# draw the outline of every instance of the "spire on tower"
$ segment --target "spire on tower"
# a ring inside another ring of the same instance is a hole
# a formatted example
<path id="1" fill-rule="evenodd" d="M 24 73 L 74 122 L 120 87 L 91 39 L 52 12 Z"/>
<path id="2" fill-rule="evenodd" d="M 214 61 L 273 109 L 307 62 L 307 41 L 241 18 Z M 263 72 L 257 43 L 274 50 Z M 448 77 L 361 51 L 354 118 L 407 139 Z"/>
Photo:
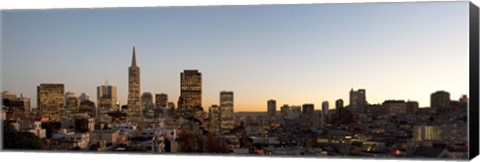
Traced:
<path id="1" fill-rule="evenodd" d="M 131 66 L 134 67 L 136 66 L 136 57 L 135 50 L 135 46 L 133 46 L 132 62 Z"/>

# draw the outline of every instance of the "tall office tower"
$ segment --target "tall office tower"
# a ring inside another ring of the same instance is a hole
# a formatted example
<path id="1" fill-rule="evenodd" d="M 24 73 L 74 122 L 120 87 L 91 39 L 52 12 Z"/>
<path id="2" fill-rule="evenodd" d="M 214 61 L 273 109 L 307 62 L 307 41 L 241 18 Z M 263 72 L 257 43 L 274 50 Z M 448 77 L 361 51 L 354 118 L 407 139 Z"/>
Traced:
<path id="1" fill-rule="evenodd" d="M 212 105 L 209 109 L 209 116 L 208 114 L 209 119 L 209 123 L 208 128 L 209 132 L 214 133 L 219 133 L 221 128 L 221 111 L 219 106 L 217 105 Z"/>
<path id="2" fill-rule="evenodd" d="M 366 98 L 366 93 L 365 89 L 360 89 L 356 91 L 355 91 L 352 89 L 351 88 L 350 95 L 350 102 L 349 106 L 351 111 L 355 113 L 366 113 L 366 108 L 368 104 Z"/>
<path id="3" fill-rule="evenodd" d="M 234 103 L 234 95 L 232 91 L 223 91 L 221 92 L 220 93 L 220 98 L 221 118 L 221 130 L 224 132 L 228 132 L 234 128 Z"/>
<path id="4" fill-rule="evenodd" d="M 142 95 L 141 99 L 142 103 L 142 105 L 149 104 L 153 104 L 153 97 L 152 93 L 148 92 L 144 92 Z"/>
<path id="5" fill-rule="evenodd" d="M 67 98 L 72 97 L 76 97 L 76 94 L 73 92 L 68 91 L 68 92 L 65 93 L 65 100 L 67 100 Z"/>
<path id="6" fill-rule="evenodd" d="M 81 101 L 80 104 L 79 109 L 79 113 L 87 114 L 88 115 L 93 118 L 97 116 L 95 103 L 89 100 L 83 100 L 85 101 Z"/>
<path id="7" fill-rule="evenodd" d="M 467 95 L 462 95 L 461 98 L 459 98 L 460 107 L 461 106 L 465 108 L 467 108 L 468 104 L 468 99 Z"/>
<path id="8" fill-rule="evenodd" d="M 6 99 L 4 98 L 11 100 L 15 100 L 17 97 L 15 93 L 8 91 L 3 91 L 2 94 L 2 99 Z"/>
<path id="9" fill-rule="evenodd" d="M 303 104 L 302 107 L 302 114 L 303 118 L 307 119 L 308 120 L 312 119 L 312 118 L 314 114 L 314 104 Z"/>
<path id="10" fill-rule="evenodd" d="M 312 118 L 310 120 L 311 123 L 309 124 L 310 126 L 315 128 L 322 127 L 323 127 L 324 120 L 323 113 L 322 111 L 314 111 L 313 115 L 312 113 Z"/>
<path id="11" fill-rule="evenodd" d="M 329 105 L 328 101 L 323 101 L 322 104 L 322 115 L 321 113 L 322 117 L 323 118 L 324 118 L 328 116 L 329 109 Z"/>
<path id="12" fill-rule="evenodd" d="M 175 112 L 175 106 L 174 102 L 168 102 L 167 105 L 167 107 L 169 111 L 169 115 L 175 115 L 176 110 Z"/>
<path id="13" fill-rule="evenodd" d="M 459 100 L 460 103 L 464 103 L 467 104 L 468 103 L 468 99 L 467 95 L 462 95 L 460 99 Z"/>
<path id="14" fill-rule="evenodd" d="M 460 103 L 463 104 L 467 105 L 468 103 L 468 99 L 467 95 L 462 95 L 460 99 L 459 100 Z"/>
<path id="15" fill-rule="evenodd" d="M 270 100 L 268 100 L 267 105 L 267 113 L 269 117 L 274 117 L 276 112 L 276 101 L 272 99 Z"/>
<path id="16" fill-rule="evenodd" d="M 289 105 L 285 104 L 283 106 L 282 105 L 280 109 L 281 113 L 281 116 L 284 117 L 287 115 L 290 110 L 290 109 Z"/>
<path id="17" fill-rule="evenodd" d="M 174 110 L 175 109 L 175 105 L 174 102 L 168 102 L 168 103 L 167 107 L 173 109 Z"/>
<path id="18" fill-rule="evenodd" d="M 27 114 L 30 112 L 31 112 L 31 102 L 30 98 L 24 97 L 22 93 L 21 93 L 19 98 L 17 99 L 21 101 L 22 101 L 24 109 L 24 113 Z"/>
<path id="19" fill-rule="evenodd" d="M 300 105 L 291 105 L 290 108 L 291 112 L 295 114 L 301 114 L 302 110 L 302 106 Z"/>
<path id="20" fill-rule="evenodd" d="M 195 107 L 202 107 L 202 82 L 201 73 L 196 70 L 184 70 L 184 72 L 182 72 L 180 76 L 181 86 L 181 105 L 179 105 L 179 109 L 191 109 Z"/>
<path id="21" fill-rule="evenodd" d="M 27 107 L 25 107 L 29 105 L 29 103 L 26 104 L 21 98 L 17 98 L 16 94 L 10 92 L 4 91 L 8 93 L 4 93 L 7 95 L 2 95 L 2 102 L 3 100 L 2 108 L 2 112 L 5 112 L 5 118 L 2 119 L 6 120 L 14 120 L 23 119 L 27 113 Z"/>
<path id="22" fill-rule="evenodd" d="M 302 113 L 305 114 L 313 114 L 314 112 L 314 104 L 303 104 L 302 107 Z"/>
<path id="23" fill-rule="evenodd" d="M 80 111 L 78 111 L 80 103 L 80 99 L 74 95 L 76 94 L 72 92 L 66 92 L 65 97 L 65 108 L 66 114 L 64 114 L 68 117 L 72 117 L 72 116 Z"/>
<path id="24" fill-rule="evenodd" d="M 167 94 L 163 93 L 159 94 L 155 94 L 155 107 L 158 108 L 166 108 L 168 103 L 168 98 Z"/>
<path id="25" fill-rule="evenodd" d="M 135 47 L 133 47 L 132 58 L 132 62 L 130 67 L 129 68 L 128 81 L 129 79 L 128 92 L 128 99 L 127 104 L 128 114 L 130 118 L 129 122 L 134 122 L 141 119 L 143 115 L 142 111 L 140 91 L 140 69 L 137 65 L 136 62 L 136 58 Z"/>
<path id="26" fill-rule="evenodd" d="M 183 102 L 184 98 L 183 100 L 182 96 L 179 96 L 177 103 L 177 110 L 180 111 L 181 111 L 183 106 L 184 100 Z"/>
<path id="27" fill-rule="evenodd" d="M 57 120 L 64 116 L 65 112 L 64 108 L 65 104 L 64 99 L 64 84 L 40 84 L 37 88 L 37 108 L 39 109 L 41 118 L 42 117 L 48 118 L 52 121 Z"/>
<path id="28" fill-rule="evenodd" d="M 81 96 L 80 94 L 79 98 L 81 102 L 86 100 L 90 100 L 90 95 L 87 93 L 81 93 Z"/>
<path id="29" fill-rule="evenodd" d="M 141 99 L 144 113 L 144 117 L 149 119 L 154 117 L 154 112 L 155 104 L 153 102 L 153 97 L 152 93 L 148 92 L 144 92 L 142 95 Z"/>
<path id="30" fill-rule="evenodd" d="M 409 114 L 413 114 L 412 115 L 416 114 L 417 111 L 419 107 L 419 103 L 416 101 L 407 101 L 406 104 L 406 110 L 407 108 L 406 112 Z"/>
<path id="31" fill-rule="evenodd" d="M 108 86 L 108 82 L 105 82 L 105 85 L 102 85 L 97 87 L 97 104 L 100 109 L 116 110 L 120 109 L 117 106 L 117 89 L 115 86 L 109 85 Z"/>
<path id="32" fill-rule="evenodd" d="M 337 101 L 336 99 L 335 106 L 336 109 L 343 108 L 344 108 L 344 103 L 342 99 L 338 99 Z"/>
<path id="33" fill-rule="evenodd" d="M 344 112 L 344 103 L 342 99 L 337 99 L 335 102 L 335 116 L 338 117 L 342 116 L 342 112 Z"/>
<path id="34" fill-rule="evenodd" d="M 449 92 L 443 91 L 436 91 L 436 92 L 431 94 L 431 102 L 430 107 L 436 112 L 441 113 L 448 112 L 450 108 L 450 104 L 451 100 L 450 101 L 450 96 Z"/>
<path id="35" fill-rule="evenodd" d="M 403 115 L 407 113 L 407 105 L 405 101 L 403 100 L 387 100 L 382 103 L 383 108 L 389 113 L 387 114 L 394 115 Z"/>

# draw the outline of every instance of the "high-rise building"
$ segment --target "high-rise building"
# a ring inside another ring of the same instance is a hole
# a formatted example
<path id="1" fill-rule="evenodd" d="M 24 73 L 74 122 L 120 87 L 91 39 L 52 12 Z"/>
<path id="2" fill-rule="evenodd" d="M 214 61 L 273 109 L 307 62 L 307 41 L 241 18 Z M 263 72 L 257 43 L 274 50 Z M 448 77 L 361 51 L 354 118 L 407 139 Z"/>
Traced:
<path id="1" fill-rule="evenodd" d="M 2 95 L 2 102 L 3 100 L 2 107 L 2 112 L 5 112 L 5 118 L 2 119 L 9 120 L 16 120 L 21 119 L 25 117 L 26 113 L 25 103 L 19 98 L 17 98 L 16 94 L 9 92 L 4 94 L 8 94 L 6 95 Z"/>
<path id="2" fill-rule="evenodd" d="M 343 108 L 344 108 L 344 103 L 342 99 L 338 99 L 337 101 L 336 99 L 335 106 L 336 109 Z"/>
<path id="3" fill-rule="evenodd" d="M 142 95 L 141 99 L 142 103 L 142 105 L 147 104 L 153 103 L 153 97 L 152 93 L 148 92 L 144 92 Z"/>
<path id="4" fill-rule="evenodd" d="M 417 111 L 419 107 L 419 103 L 416 101 L 407 101 L 406 104 L 406 109 L 408 110 L 406 110 L 408 114 L 412 114 L 412 115 L 416 114 Z"/>
<path id="5" fill-rule="evenodd" d="M 97 89 L 97 104 L 99 108 L 106 108 L 112 110 L 118 110 L 117 103 L 117 89 L 115 86 L 109 85 L 108 86 L 108 82 L 106 82 L 105 85 L 98 86 Z"/>
<path id="6" fill-rule="evenodd" d="M 295 114 L 300 114 L 302 111 L 302 106 L 300 105 L 292 105 L 291 107 L 290 105 L 291 112 Z"/>
<path id="7" fill-rule="evenodd" d="M 436 91 L 436 92 L 431 94 L 431 102 L 430 107 L 436 112 L 442 113 L 444 112 L 448 112 L 450 108 L 450 102 L 451 104 L 450 96 L 449 92 L 443 91 Z"/>
<path id="8" fill-rule="evenodd" d="M 462 95 L 462 96 L 459 100 L 460 104 L 464 106 L 467 106 L 468 104 L 468 99 L 467 95 Z"/>
<path id="9" fill-rule="evenodd" d="M 405 101 L 403 100 L 387 100 L 382 103 L 383 108 L 386 109 L 389 114 L 393 115 L 397 115 L 406 114 L 407 112 L 407 105 Z"/>
<path id="10" fill-rule="evenodd" d="M 183 100 L 182 96 L 179 96 L 177 103 L 177 106 L 178 110 L 181 110 L 183 106 L 184 101 Z"/>
<path id="11" fill-rule="evenodd" d="M 135 121 L 141 119 L 143 115 L 142 111 L 140 91 L 141 86 L 140 85 L 140 68 L 137 66 L 136 59 L 135 47 L 133 47 L 132 58 L 132 62 L 130 67 L 129 68 L 128 81 L 129 79 L 128 90 L 128 99 L 127 103 L 128 107 L 128 114 L 130 118 L 129 122 L 130 121 Z"/>
<path id="12" fill-rule="evenodd" d="M 81 102 L 86 100 L 90 100 L 90 95 L 87 93 L 81 93 L 81 94 L 79 98 Z"/>
<path id="13" fill-rule="evenodd" d="M 323 112 L 319 111 L 314 111 L 314 112 L 311 117 L 309 125 L 312 127 L 317 128 L 319 127 L 323 127 L 324 123 L 324 121 L 325 115 L 324 117 Z"/>
<path id="14" fill-rule="evenodd" d="M 180 96 L 181 98 L 181 105 L 178 105 L 180 110 L 181 109 L 192 109 L 196 107 L 202 107 L 202 77 L 201 73 L 196 70 L 185 70 L 180 74 L 181 88 Z"/>
<path id="15" fill-rule="evenodd" d="M 220 99 L 221 119 L 221 127 L 222 131 L 226 132 L 232 130 L 234 127 L 234 95 L 232 91 L 223 91 L 221 92 L 220 93 Z"/>
<path id="16" fill-rule="evenodd" d="M 212 105 L 209 109 L 209 113 L 208 115 L 209 119 L 209 123 L 208 128 L 209 126 L 209 132 L 213 133 L 217 133 L 220 132 L 221 126 L 221 111 L 219 106 L 217 105 Z"/>
<path id="17" fill-rule="evenodd" d="M 7 91 L 3 91 L 2 94 L 2 99 L 4 99 L 15 100 L 17 97 L 15 93 Z"/>
<path id="18" fill-rule="evenodd" d="M 75 93 L 73 92 L 68 91 L 68 92 L 65 93 L 65 99 L 66 101 L 68 97 L 77 97 Z"/>
<path id="19" fill-rule="evenodd" d="M 148 92 L 144 92 L 141 99 L 144 113 L 145 118 L 153 118 L 154 116 L 154 112 L 155 104 L 153 102 L 153 97 L 152 93 Z"/>
<path id="20" fill-rule="evenodd" d="M 110 112 L 119 110 L 119 105 L 116 103 L 118 102 L 117 97 L 117 89 L 115 86 L 109 85 L 107 81 L 106 80 L 105 84 L 97 87 L 97 105 L 98 109 L 97 112 L 97 116 L 101 118 L 102 117 L 106 115 Z"/>
<path id="21" fill-rule="evenodd" d="M 170 108 L 174 110 L 175 109 L 175 105 L 174 102 L 168 102 L 168 106 L 167 104 L 168 108 Z"/>
<path id="22" fill-rule="evenodd" d="M 21 93 L 19 98 L 17 99 L 23 102 L 24 110 L 25 113 L 27 113 L 31 112 L 31 102 L 30 98 L 24 97 L 22 93 Z"/>
<path id="23" fill-rule="evenodd" d="M 367 100 L 366 99 L 366 90 L 364 89 L 360 89 L 356 91 L 355 91 L 352 89 L 351 88 L 350 95 L 350 102 L 349 106 L 351 111 L 355 113 L 366 113 L 366 108 L 368 104 Z"/>
<path id="24" fill-rule="evenodd" d="M 344 101 L 341 99 L 337 99 L 335 102 L 335 115 L 337 118 L 343 115 L 342 113 L 345 112 L 344 107 Z"/>
<path id="25" fill-rule="evenodd" d="M 276 101 L 272 99 L 270 100 L 268 100 L 267 105 L 267 113 L 269 117 L 274 117 L 276 112 Z"/>
<path id="26" fill-rule="evenodd" d="M 2 93 L 2 97 L 3 105 L 2 109 L 5 113 L 7 119 L 8 117 L 8 120 L 12 120 L 21 119 L 31 112 L 30 98 L 24 97 L 22 93 L 21 92 L 20 97 L 17 98 L 16 94 L 12 92 L 5 91 Z"/>
<path id="27" fill-rule="evenodd" d="M 79 109 L 79 113 L 83 113 L 89 115 L 91 117 L 95 117 L 97 116 L 95 103 L 89 100 L 85 100 L 81 102 L 80 101 Z"/>
<path id="28" fill-rule="evenodd" d="M 302 113 L 305 114 L 313 114 L 314 112 L 314 104 L 303 104 L 302 107 Z"/>
<path id="29" fill-rule="evenodd" d="M 40 116 L 43 117 L 48 118 L 53 121 L 59 119 L 65 115 L 64 106 L 65 108 L 64 95 L 64 84 L 40 84 L 37 88 L 37 108 L 38 108 L 40 112 Z"/>
<path id="30" fill-rule="evenodd" d="M 167 105 L 168 103 L 168 98 L 167 94 L 163 93 L 159 94 L 155 94 L 155 107 L 158 108 L 165 108 L 169 105 Z"/>
<path id="31" fill-rule="evenodd" d="M 322 118 L 325 117 L 327 117 L 329 110 L 329 105 L 328 101 L 323 101 L 322 104 Z"/>
<path id="32" fill-rule="evenodd" d="M 75 97 L 75 93 L 71 92 L 66 92 L 65 97 L 65 106 L 66 116 L 71 117 L 75 114 L 79 112 L 78 110 L 79 108 L 80 103 L 80 99 L 76 96 Z"/>
<path id="33" fill-rule="evenodd" d="M 290 108 L 289 105 L 285 104 L 284 105 L 280 107 L 281 115 L 283 117 L 284 117 L 290 112 Z"/>
<path id="34" fill-rule="evenodd" d="M 308 120 L 313 119 L 312 116 L 313 118 L 314 112 L 314 104 L 303 104 L 302 107 L 302 114 L 303 118 L 307 119 Z"/>
<path id="35" fill-rule="evenodd" d="M 176 109 L 174 102 L 168 102 L 167 107 L 169 111 L 170 115 L 174 115 L 175 113 L 175 107 Z"/>

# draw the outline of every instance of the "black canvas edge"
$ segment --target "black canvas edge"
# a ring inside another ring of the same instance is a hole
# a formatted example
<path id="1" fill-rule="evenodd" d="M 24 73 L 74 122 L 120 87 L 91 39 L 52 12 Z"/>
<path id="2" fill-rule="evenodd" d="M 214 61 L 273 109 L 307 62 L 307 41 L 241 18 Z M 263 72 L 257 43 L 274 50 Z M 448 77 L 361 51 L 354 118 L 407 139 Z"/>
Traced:
<path id="1" fill-rule="evenodd" d="M 470 96 L 468 110 L 468 127 L 469 125 L 468 132 L 469 149 L 468 152 L 470 161 L 479 154 L 479 104 L 479 62 L 479 8 L 471 2 L 469 4 L 469 62 L 470 66 L 469 73 L 470 80 L 469 86 Z"/>

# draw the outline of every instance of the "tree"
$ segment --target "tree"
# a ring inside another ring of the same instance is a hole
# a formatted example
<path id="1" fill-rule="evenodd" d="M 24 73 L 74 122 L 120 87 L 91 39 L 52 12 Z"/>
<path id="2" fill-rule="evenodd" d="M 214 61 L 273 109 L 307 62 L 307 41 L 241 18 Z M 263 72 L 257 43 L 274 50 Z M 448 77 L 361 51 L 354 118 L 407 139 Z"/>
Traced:
<path id="1" fill-rule="evenodd" d="M 9 124 L 4 122 L 3 125 L 3 132 L 4 130 L 3 137 L 3 148 L 6 149 L 44 149 L 47 147 L 46 146 L 45 142 L 34 134 L 29 132 L 19 132 L 14 129 L 12 125 Z"/>
<path id="2" fill-rule="evenodd" d="M 179 144 L 179 151 L 182 152 L 192 153 L 193 152 L 204 152 L 205 141 L 202 134 L 200 132 L 196 131 L 186 130 L 182 130 L 184 131 L 179 132 L 177 140 Z"/>
<path id="3" fill-rule="evenodd" d="M 207 150 L 206 152 L 211 153 L 228 153 L 229 151 L 229 149 L 226 144 L 226 141 L 221 139 L 218 137 L 212 134 L 211 134 L 209 135 L 208 135 L 206 143 L 205 143 Z"/>

